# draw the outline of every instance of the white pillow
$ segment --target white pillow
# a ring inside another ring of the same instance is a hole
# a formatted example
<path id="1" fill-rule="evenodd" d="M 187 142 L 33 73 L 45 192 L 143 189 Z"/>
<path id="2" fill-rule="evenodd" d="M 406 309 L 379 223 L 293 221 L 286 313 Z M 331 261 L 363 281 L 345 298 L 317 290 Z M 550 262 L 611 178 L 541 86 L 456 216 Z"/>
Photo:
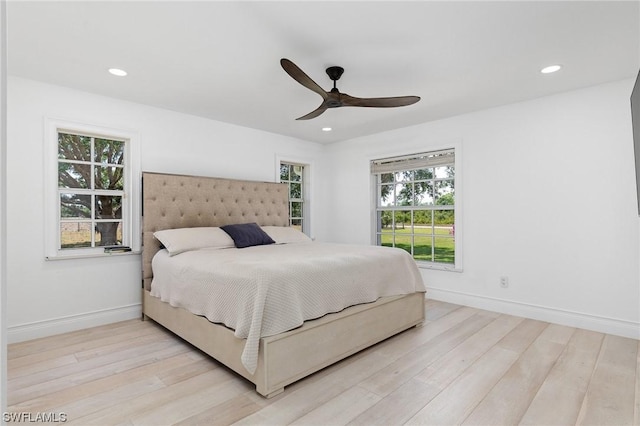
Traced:
<path id="1" fill-rule="evenodd" d="M 162 243 L 171 256 L 187 251 L 205 248 L 230 248 L 235 247 L 234 241 L 228 234 L 218 227 L 195 227 L 191 228 L 185 228 L 161 230 L 154 233 L 154 237 Z"/>
<path id="2" fill-rule="evenodd" d="M 309 237 L 300 231 L 294 228 L 287 226 L 262 226 L 261 228 L 278 244 L 300 243 L 309 242 L 313 241 Z"/>

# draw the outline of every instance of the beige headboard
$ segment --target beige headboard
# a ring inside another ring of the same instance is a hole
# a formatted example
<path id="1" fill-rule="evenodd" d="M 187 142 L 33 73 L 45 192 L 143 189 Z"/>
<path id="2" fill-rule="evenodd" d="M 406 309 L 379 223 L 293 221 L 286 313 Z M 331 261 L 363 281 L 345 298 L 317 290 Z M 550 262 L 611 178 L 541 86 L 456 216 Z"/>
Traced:
<path id="1" fill-rule="evenodd" d="M 156 252 L 161 248 L 160 243 L 153 237 L 153 233 L 159 230 L 178 228 L 220 226 L 231 224 L 255 222 L 260 225 L 287 226 L 289 221 L 288 202 L 288 189 L 286 184 L 167 174 L 143 172 L 143 203 L 142 238 L 143 246 L 142 259 L 143 287 L 149 291 L 152 277 L 151 261 Z"/>

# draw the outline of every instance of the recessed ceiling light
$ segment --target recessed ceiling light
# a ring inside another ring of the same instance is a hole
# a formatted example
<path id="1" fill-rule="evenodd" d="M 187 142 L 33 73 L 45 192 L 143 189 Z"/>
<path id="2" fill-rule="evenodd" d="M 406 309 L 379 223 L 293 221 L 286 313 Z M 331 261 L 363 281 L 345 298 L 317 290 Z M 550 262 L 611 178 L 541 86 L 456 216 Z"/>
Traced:
<path id="1" fill-rule="evenodd" d="M 333 131 L 332 130 L 332 128 L 330 127 L 324 127 L 323 126 L 322 131 L 327 132 Z"/>
<path id="2" fill-rule="evenodd" d="M 551 65 L 541 69 L 541 71 L 540 72 L 544 74 L 554 73 L 555 72 L 561 69 L 561 65 Z"/>
<path id="3" fill-rule="evenodd" d="M 111 68 L 107 71 L 113 75 L 122 77 L 127 75 L 127 72 L 121 69 L 115 68 Z"/>

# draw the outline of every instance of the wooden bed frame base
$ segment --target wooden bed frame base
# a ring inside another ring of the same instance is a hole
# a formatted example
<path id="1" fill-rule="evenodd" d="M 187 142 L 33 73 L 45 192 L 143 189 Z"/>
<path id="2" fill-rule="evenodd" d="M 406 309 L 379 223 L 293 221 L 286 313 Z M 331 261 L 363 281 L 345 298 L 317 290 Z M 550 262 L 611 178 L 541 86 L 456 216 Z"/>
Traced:
<path id="1" fill-rule="evenodd" d="M 235 337 L 233 331 L 223 326 L 209 322 L 206 318 L 194 315 L 185 309 L 174 307 L 150 295 L 149 291 L 143 289 L 143 319 L 150 318 L 176 334 L 255 384 L 257 393 L 269 398 L 283 392 L 285 386 L 374 344 L 414 326 L 424 323 L 424 292 L 382 298 L 373 303 L 354 306 L 312 321 L 307 321 L 299 328 L 273 336 L 260 338 L 258 368 L 252 376 L 240 362 L 245 340 Z"/>
<path id="2" fill-rule="evenodd" d="M 232 224 L 254 222 L 262 226 L 289 226 L 289 192 L 287 184 L 153 173 L 144 172 L 143 177 L 143 252 L 142 257 L 143 315 L 157 322 L 255 384 L 258 393 L 270 397 L 282 392 L 285 386 L 363 349 L 424 321 L 424 293 L 382 298 L 373 303 L 350 307 L 340 312 L 307 322 L 297 329 L 260 339 L 257 370 L 252 376 L 240 362 L 246 340 L 237 338 L 231 330 L 180 308 L 174 308 L 149 294 L 153 277 L 152 258 L 161 248 L 160 242 L 153 236 L 156 231 L 167 229 L 202 227 L 216 227 Z"/>

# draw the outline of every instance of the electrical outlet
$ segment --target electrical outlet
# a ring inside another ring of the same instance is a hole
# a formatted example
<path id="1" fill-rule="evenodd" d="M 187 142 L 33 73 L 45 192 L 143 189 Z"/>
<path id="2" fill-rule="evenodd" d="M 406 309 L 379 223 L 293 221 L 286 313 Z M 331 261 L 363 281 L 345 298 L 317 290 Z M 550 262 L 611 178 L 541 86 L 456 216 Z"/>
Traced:
<path id="1" fill-rule="evenodd" d="M 500 277 L 500 286 L 503 288 L 508 288 L 509 286 L 509 281 L 507 276 L 504 276 Z"/>

